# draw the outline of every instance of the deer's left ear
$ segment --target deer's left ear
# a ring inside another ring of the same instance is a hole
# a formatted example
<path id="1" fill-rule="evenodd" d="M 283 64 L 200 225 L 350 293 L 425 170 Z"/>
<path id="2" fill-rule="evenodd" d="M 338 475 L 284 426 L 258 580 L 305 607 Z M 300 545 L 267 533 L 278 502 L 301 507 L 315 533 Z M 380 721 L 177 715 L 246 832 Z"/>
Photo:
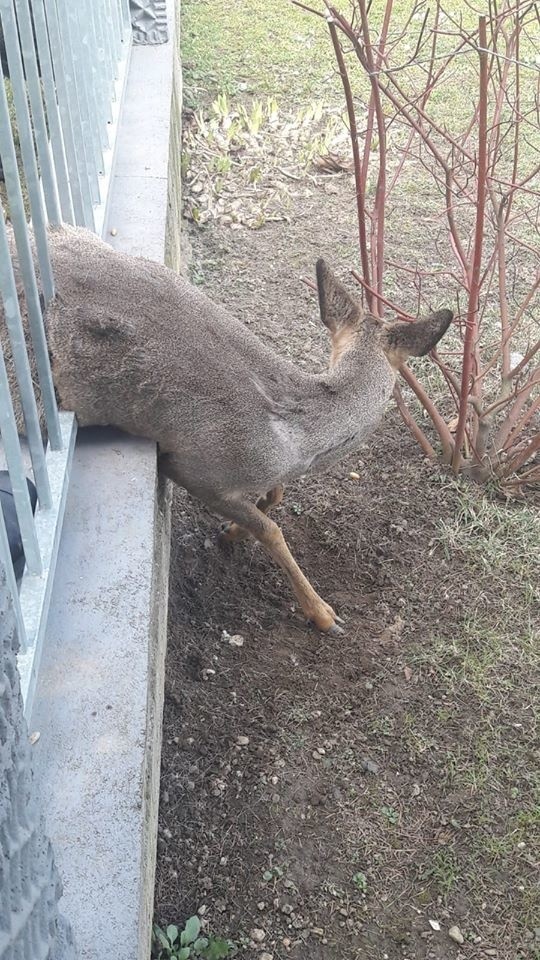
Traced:
<path id="1" fill-rule="evenodd" d="M 398 367 L 410 356 L 422 356 L 430 352 L 436 345 L 447 330 L 453 318 L 453 312 L 447 309 L 443 309 L 432 314 L 426 319 L 413 323 L 399 322 L 386 326 L 381 335 L 381 344 L 392 366 Z"/>
<path id="2" fill-rule="evenodd" d="M 323 259 L 319 259 L 316 264 L 316 272 L 320 311 L 322 321 L 332 333 L 336 333 L 342 328 L 346 326 L 358 327 L 362 319 L 363 314 L 361 306 L 352 298 L 344 286 L 335 276 Z"/>

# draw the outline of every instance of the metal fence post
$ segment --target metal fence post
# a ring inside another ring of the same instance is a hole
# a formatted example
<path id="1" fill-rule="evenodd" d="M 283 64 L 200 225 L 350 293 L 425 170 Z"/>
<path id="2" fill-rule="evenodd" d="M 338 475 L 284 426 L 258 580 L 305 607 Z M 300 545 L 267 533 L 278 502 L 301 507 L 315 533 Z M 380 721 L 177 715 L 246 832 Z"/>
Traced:
<path id="1" fill-rule="evenodd" d="M 156 44 L 168 42 L 169 37 L 167 19 L 166 0 L 129 0 L 133 33 L 133 42 L 137 44 Z"/>
<path id="2" fill-rule="evenodd" d="M 48 960 L 76 960 L 76 951 L 69 923 L 59 914 L 58 905 L 62 892 L 50 842 L 47 838 L 32 779 L 31 750 L 23 708 L 16 657 L 19 643 L 16 623 L 6 586 L 4 569 L 0 566 L 0 876 L 2 880 L 2 895 L 0 899 L 0 960 L 16 958 Z"/>

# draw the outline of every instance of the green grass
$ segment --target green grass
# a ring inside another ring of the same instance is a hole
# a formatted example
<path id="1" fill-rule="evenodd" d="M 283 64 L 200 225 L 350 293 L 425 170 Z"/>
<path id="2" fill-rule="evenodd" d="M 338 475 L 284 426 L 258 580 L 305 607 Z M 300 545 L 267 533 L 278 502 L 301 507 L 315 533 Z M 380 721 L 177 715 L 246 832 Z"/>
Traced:
<path id="1" fill-rule="evenodd" d="M 200 101 L 200 94 L 212 96 L 222 90 L 232 94 L 270 95 L 287 99 L 312 99 L 314 90 L 328 92 L 328 84 L 333 97 L 339 95 L 339 78 L 334 76 L 333 60 L 324 25 L 319 19 L 304 12 L 285 0 L 244 0 L 240 3 L 231 3 L 227 0 L 192 0 L 185 4 L 182 38 L 183 62 L 188 74 L 188 94 Z"/>

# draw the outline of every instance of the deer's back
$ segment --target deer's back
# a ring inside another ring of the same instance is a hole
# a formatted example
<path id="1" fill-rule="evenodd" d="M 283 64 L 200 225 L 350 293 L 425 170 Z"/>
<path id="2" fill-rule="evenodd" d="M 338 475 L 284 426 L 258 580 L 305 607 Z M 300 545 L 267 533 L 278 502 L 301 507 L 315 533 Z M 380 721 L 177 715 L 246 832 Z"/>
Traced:
<path id="1" fill-rule="evenodd" d="M 275 354 L 246 328 L 184 279 L 156 262 L 123 256 L 86 231 L 64 228 L 51 232 L 51 252 L 57 295 L 46 314 L 54 381 L 63 408 L 76 411 L 80 425 L 111 425 L 157 441 L 163 451 L 181 452 L 197 474 L 213 468 L 238 472 L 239 460 L 250 456 L 247 485 L 270 470 L 275 449 L 263 430 L 269 415 L 265 392 L 289 397 L 302 388 L 306 376 Z"/>

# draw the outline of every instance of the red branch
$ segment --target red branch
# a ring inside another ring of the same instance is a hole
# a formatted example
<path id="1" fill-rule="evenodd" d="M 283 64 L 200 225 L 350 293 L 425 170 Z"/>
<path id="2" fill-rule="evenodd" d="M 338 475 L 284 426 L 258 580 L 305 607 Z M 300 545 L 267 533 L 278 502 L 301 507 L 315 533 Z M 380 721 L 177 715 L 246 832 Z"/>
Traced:
<path id="1" fill-rule="evenodd" d="M 477 334 L 477 320 L 479 305 L 479 286 L 482 258 L 486 195 L 487 153 L 487 113 L 488 91 L 488 67 L 486 18 L 482 15 L 479 19 L 479 33 L 480 47 L 479 51 L 480 67 L 477 182 L 477 205 L 470 290 L 464 346 L 460 399 L 460 410 L 456 429 L 454 453 L 452 460 L 453 470 L 458 473 L 462 460 L 462 450 L 468 413 L 467 399 L 470 391 L 470 383 L 473 370 L 474 351 Z"/>

